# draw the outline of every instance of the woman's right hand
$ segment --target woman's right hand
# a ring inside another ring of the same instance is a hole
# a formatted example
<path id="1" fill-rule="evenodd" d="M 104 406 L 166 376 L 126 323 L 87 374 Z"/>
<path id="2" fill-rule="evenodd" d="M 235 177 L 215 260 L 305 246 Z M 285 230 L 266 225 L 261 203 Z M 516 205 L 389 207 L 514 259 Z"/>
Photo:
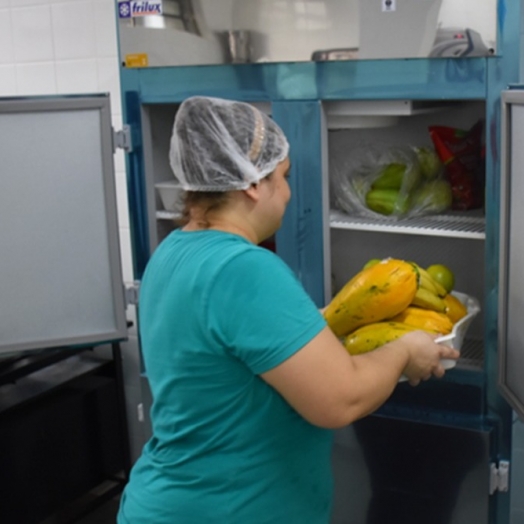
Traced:
<path id="1" fill-rule="evenodd" d="M 402 373 L 408 378 L 410 384 L 414 386 L 418 385 L 421 380 L 427 380 L 433 375 L 440 378 L 444 375 L 445 371 L 441 363 L 441 359 L 456 359 L 460 356 L 458 351 L 450 347 L 438 344 L 434 341 L 437 337 L 423 331 L 413 331 L 398 339 L 398 342 L 403 344 L 407 348 L 409 356 L 409 360 Z"/>

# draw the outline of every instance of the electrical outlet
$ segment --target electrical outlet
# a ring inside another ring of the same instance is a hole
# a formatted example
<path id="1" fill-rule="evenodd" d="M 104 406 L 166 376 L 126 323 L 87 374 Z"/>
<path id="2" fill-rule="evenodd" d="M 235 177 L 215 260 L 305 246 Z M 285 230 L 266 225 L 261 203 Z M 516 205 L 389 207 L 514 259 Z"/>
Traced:
<path id="1" fill-rule="evenodd" d="M 392 12 L 396 10 L 396 0 L 382 0 L 382 11 L 385 12 Z"/>

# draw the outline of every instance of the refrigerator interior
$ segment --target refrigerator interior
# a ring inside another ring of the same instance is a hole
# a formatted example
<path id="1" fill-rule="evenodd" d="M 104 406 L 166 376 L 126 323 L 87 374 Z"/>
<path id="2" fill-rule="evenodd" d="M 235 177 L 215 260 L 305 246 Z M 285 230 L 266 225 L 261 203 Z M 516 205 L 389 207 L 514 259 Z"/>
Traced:
<path id="1" fill-rule="evenodd" d="M 445 264 L 453 270 L 456 278 L 455 290 L 474 296 L 482 305 L 484 298 L 484 258 L 485 242 L 483 210 L 451 211 L 444 214 L 397 221 L 386 217 L 382 219 L 365 219 L 352 216 L 333 208 L 330 175 L 334 163 L 350 155 L 353 148 L 366 143 L 388 146 L 422 146 L 433 147 L 428 130 L 429 125 L 444 125 L 466 130 L 485 117 L 485 105 L 483 101 L 381 101 L 323 101 L 325 150 L 323 181 L 324 193 L 325 296 L 326 302 L 371 258 L 395 257 L 415 261 L 424 267 L 437 263 Z M 142 125 L 150 247 L 150 253 L 176 226 L 179 213 L 164 209 L 157 184 L 175 180 L 169 162 L 169 143 L 178 104 L 161 104 L 143 104 L 142 109 Z M 457 367 L 477 371 L 483 370 L 482 310 L 472 323 Z M 270 114 L 270 103 L 252 103 L 267 114 Z M 270 239 L 269 248 L 275 250 L 274 239 Z"/>
<path id="2" fill-rule="evenodd" d="M 403 109 L 397 100 L 388 105 L 387 100 L 352 108 L 353 102 L 325 102 L 324 107 L 326 127 L 327 157 L 323 186 L 328 195 L 325 199 L 325 286 L 326 303 L 369 259 L 390 257 L 416 261 L 422 268 L 439 262 L 451 268 L 455 275 L 455 290 L 474 296 L 482 306 L 484 299 L 485 232 L 483 210 L 450 211 L 437 215 L 398 220 L 390 218 L 365 218 L 355 217 L 334 208 L 332 177 L 334 169 L 344 163 L 353 150 L 367 143 L 386 147 L 401 146 L 425 146 L 433 148 L 428 126 L 439 125 L 468 130 L 477 122 L 485 118 L 485 104 L 481 101 L 422 103 L 417 106 L 408 102 Z M 457 368 L 480 371 L 484 368 L 482 309 L 470 326 Z"/>
<path id="3" fill-rule="evenodd" d="M 415 389 L 405 383 L 398 386 L 384 410 L 336 432 L 332 456 L 335 490 L 331 524 L 352 523 L 356 524 L 385 523 L 393 513 L 403 522 L 427 522 L 430 515 L 438 522 L 487 524 L 489 511 L 489 464 L 492 446 L 492 431 L 483 421 L 486 408 L 483 390 L 483 310 L 469 328 L 457 367 L 461 374 L 447 373 L 445 379 L 425 382 Z M 381 100 L 372 102 L 346 101 L 322 102 L 324 116 L 322 121 L 324 146 L 322 182 L 324 261 L 324 284 L 326 301 L 371 258 L 396 257 L 415 261 L 425 267 L 434 263 L 444 263 L 454 270 L 457 290 L 476 297 L 482 306 L 484 301 L 485 221 L 482 209 L 414 219 L 407 223 L 385 219 L 359 219 L 330 208 L 330 163 L 338 155 L 347 155 L 354 143 L 366 141 L 395 145 L 432 146 L 427 126 L 437 124 L 468 129 L 485 116 L 485 105 L 482 101 L 423 103 Z M 156 184 L 174 179 L 169 163 L 169 140 L 178 104 L 145 104 L 142 108 L 142 129 L 151 252 L 176 226 L 176 213 L 163 209 Z M 369 512 L 377 505 L 378 497 L 386 497 L 378 501 L 383 513 L 375 516 Z M 400 498 L 397 484 L 399 471 L 403 472 Z M 270 108 L 265 104 L 258 104 L 265 112 Z M 449 450 L 449 442 L 454 442 L 453 451 Z"/>
<path id="4" fill-rule="evenodd" d="M 177 213 L 164 209 L 158 188 L 155 184 L 174 181 L 174 176 L 169 164 L 169 144 L 174 120 L 179 104 L 161 104 L 157 105 L 143 105 L 142 110 L 142 133 L 144 144 L 145 180 L 148 215 L 150 250 L 151 254 L 156 247 L 176 226 L 176 220 L 180 217 Z"/>
<path id="5" fill-rule="evenodd" d="M 334 209 L 333 170 L 340 167 L 356 147 L 366 143 L 385 146 L 433 146 L 428 129 L 432 125 L 449 126 L 467 130 L 485 116 L 485 103 L 477 101 L 458 102 L 418 103 L 385 100 L 376 102 L 324 102 L 324 147 L 327 152 L 323 172 L 324 204 L 324 278 L 326 303 L 369 259 L 391 257 L 414 261 L 423 267 L 438 263 L 446 264 L 455 274 L 455 290 L 474 296 L 481 303 L 481 310 L 470 326 L 456 368 L 447 373 L 443 380 L 429 380 L 414 388 L 405 383 L 399 384 L 386 404 L 375 413 L 335 432 L 332 459 L 335 493 L 331 524 L 384 524 L 393 521 L 409 523 L 473 522 L 487 524 L 489 512 L 489 465 L 493 434 L 482 422 L 486 409 L 482 388 L 484 373 L 483 316 L 485 265 L 485 222 L 483 210 L 451 211 L 438 215 L 398 220 L 387 218 L 362 218 Z"/>

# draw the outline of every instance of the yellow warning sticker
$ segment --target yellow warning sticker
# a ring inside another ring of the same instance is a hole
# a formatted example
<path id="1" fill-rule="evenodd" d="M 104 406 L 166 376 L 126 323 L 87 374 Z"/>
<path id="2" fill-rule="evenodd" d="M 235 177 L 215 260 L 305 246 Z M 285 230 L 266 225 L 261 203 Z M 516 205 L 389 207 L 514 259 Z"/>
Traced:
<path id="1" fill-rule="evenodd" d="M 129 54 L 125 56 L 125 65 L 127 68 L 148 67 L 148 55 L 145 53 L 140 53 L 138 54 Z"/>

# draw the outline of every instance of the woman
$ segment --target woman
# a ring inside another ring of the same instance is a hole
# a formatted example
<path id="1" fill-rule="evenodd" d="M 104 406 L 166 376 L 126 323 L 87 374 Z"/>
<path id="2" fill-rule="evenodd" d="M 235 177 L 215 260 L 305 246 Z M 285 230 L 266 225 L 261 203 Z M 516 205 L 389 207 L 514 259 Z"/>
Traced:
<path id="1" fill-rule="evenodd" d="M 182 103 L 175 119 L 170 152 L 171 166 L 186 192 L 185 226 L 173 232 L 158 247 L 148 265 L 141 286 L 139 318 L 143 356 L 153 398 L 151 413 L 153 434 L 134 467 L 121 501 L 118 524 L 202 524 L 209 521 L 224 524 L 328 524 L 332 493 L 330 454 L 333 428 L 344 426 L 375 410 L 388 398 L 403 372 L 414 385 L 428 377 L 444 375 L 439 358 L 457 358 L 457 351 L 438 345 L 424 332 L 414 332 L 367 355 L 350 357 L 289 268 L 274 254 L 258 245 L 278 230 L 290 197 L 288 143 L 281 129 L 269 118 L 248 104 L 195 96 Z"/>

